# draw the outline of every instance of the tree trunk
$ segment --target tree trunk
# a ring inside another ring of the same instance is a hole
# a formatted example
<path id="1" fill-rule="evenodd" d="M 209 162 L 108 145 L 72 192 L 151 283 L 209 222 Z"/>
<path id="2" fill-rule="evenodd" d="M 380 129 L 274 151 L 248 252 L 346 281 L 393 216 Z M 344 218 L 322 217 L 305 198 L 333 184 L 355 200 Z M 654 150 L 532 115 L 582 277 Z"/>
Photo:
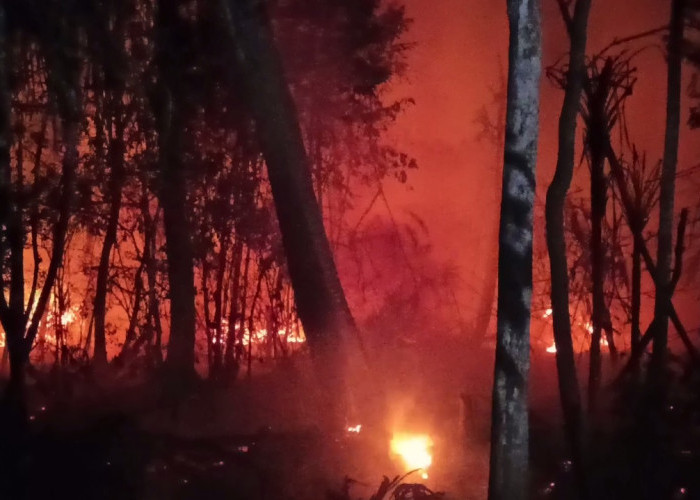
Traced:
<path id="1" fill-rule="evenodd" d="M 125 178 L 124 165 L 124 127 L 123 120 L 120 115 L 116 120 L 116 137 L 110 137 L 108 152 L 108 157 L 111 169 L 109 183 L 110 208 L 108 223 L 98 265 L 94 303 L 94 351 L 93 362 L 98 366 L 104 366 L 107 362 L 106 335 L 106 301 L 108 289 L 111 253 L 117 239 L 117 233 L 121 208 L 122 190 Z M 118 110 L 122 97 L 122 93 L 118 91 L 109 110 L 113 113 Z"/>
<path id="2" fill-rule="evenodd" d="M 157 294 L 156 240 L 156 232 L 158 221 L 159 208 L 156 209 L 155 217 L 151 218 L 149 202 L 149 192 L 144 179 L 143 190 L 141 201 L 141 210 L 144 222 L 144 247 L 143 256 L 148 285 L 148 319 L 149 323 L 155 332 L 155 337 L 153 349 L 154 357 L 154 362 L 159 366 L 162 362 L 162 325 L 160 315 L 160 306 Z"/>
<path id="3" fill-rule="evenodd" d="M 584 426 L 580 392 L 575 365 L 569 310 L 569 287 L 564 224 L 564 209 L 566 196 L 571 183 L 574 163 L 576 126 L 585 71 L 585 54 L 590 0 L 576 0 L 574 14 L 569 27 L 571 42 L 568 74 L 563 105 L 559 121 L 559 149 L 555 174 L 547 192 L 545 211 L 546 221 L 546 236 L 550 262 L 551 284 L 551 302 L 560 398 L 564 416 L 566 433 L 571 449 L 580 498 L 588 498 L 584 445 Z M 560 5 L 568 12 L 565 2 L 560 0 Z"/>
<path id="4" fill-rule="evenodd" d="M 228 252 L 228 245 L 227 238 L 220 232 L 219 234 L 221 243 L 219 250 L 216 277 L 216 284 L 214 300 L 214 318 L 213 322 L 215 327 L 213 345 L 213 363 L 210 368 L 210 374 L 215 378 L 220 377 L 223 364 L 223 337 L 222 333 L 224 289 L 225 283 L 226 259 Z"/>
<path id="5" fill-rule="evenodd" d="M 640 318 L 641 310 L 641 251 L 636 237 L 633 242 L 632 269 L 631 325 L 631 345 L 632 357 L 638 357 L 640 348 L 641 338 Z"/>
<path id="6" fill-rule="evenodd" d="M 296 109 L 285 79 L 282 62 L 275 46 L 269 18 L 263 0 L 219 0 L 229 42 L 233 44 L 236 62 L 247 90 L 247 99 L 266 164 L 298 312 L 311 350 L 314 356 L 325 396 L 322 413 L 328 416 L 326 423 L 336 428 L 343 426 L 346 411 L 342 400 L 346 395 L 343 379 L 347 351 L 341 350 L 341 343 L 348 342 L 354 358 L 361 349 L 359 337 L 340 282 L 318 204 L 314 194 L 310 163 L 305 150 Z"/>
<path id="7" fill-rule="evenodd" d="M 528 397 L 530 313 L 532 289 L 532 248 L 535 171 L 539 125 L 539 91 L 541 68 L 541 33 L 539 1 L 511 0 L 507 2 L 510 30 L 508 84 L 506 118 L 506 134 L 499 239 L 497 341 L 493 391 L 489 496 L 490 500 L 515 500 L 528 498 Z"/>
<path id="8" fill-rule="evenodd" d="M 236 335 L 236 326 L 239 317 L 240 289 L 241 270 L 243 253 L 243 245 L 240 239 L 237 237 L 233 250 L 233 269 L 231 283 L 230 302 L 228 320 L 228 329 L 224 357 L 224 367 L 227 374 L 227 379 L 232 374 L 236 361 L 234 352 L 237 340 Z"/>
<path id="9" fill-rule="evenodd" d="M 139 352 L 132 347 L 136 339 L 136 330 L 138 326 L 138 318 L 141 305 L 143 289 L 143 281 L 142 276 L 145 265 L 145 261 L 142 261 L 134 276 L 134 286 L 133 299 L 134 297 L 133 307 L 131 312 L 123 346 L 119 355 L 119 356 L 123 362 L 128 358 L 130 353 L 135 355 Z"/>
<path id="10" fill-rule="evenodd" d="M 594 413 L 602 376 L 601 341 L 602 333 L 608 313 L 606 307 L 604 292 L 605 272 L 604 265 L 605 259 L 603 241 L 602 227 L 606 212 L 607 185 L 605 173 L 605 134 L 602 143 L 596 136 L 600 134 L 600 130 L 589 129 L 591 164 L 591 238 L 590 242 L 591 260 L 592 295 L 592 315 L 591 320 L 593 330 L 591 336 L 588 395 L 588 409 L 590 413 Z M 606 125 L 596 120 L 596 127 Z M 602 112 L 597 107 L 593 113 Z"/>
<path id="11" fill-rule="evenodd" d="M 11 170 L 11 150 L 13 139 L 11 113 L 11 93 L 9 85 L 9 56 L 6 50 L 7 45 L 5 10 L 4 3 L 0 8 L 0 257 L 0 279 L 5 275 L 4 263 L 7 250 L 4 244 L 3 231 L 10 241 L 10 229 L 16 216 L 12 199 Z M 11 296 L 9 305 L 5 296 L 5 280 L 2 278 L 0 293 L 0 319 L 5 335 L 5 349 L 10 361 L 10 379 L 3 396 L 4 408 L 0 407 L 0 412 L 5 409 L 16 414 L 24 413 L 24 369 L 25 359 L 22 355 L 25 324 L 16 307 L 12 307 L 13 301 L 16 306 L 16 300 L 12 298 L 13 287 L 11 282 Z M 10 273 L 14 270 L 15 265 L 11 264 Z M 25 307 L 22 303 L 22 314 Z"/>
<path id="12" fill-rule="evenodd" d="M 657 257 L 656 286 L 654 313 L 656 323 L 653 343 L 652 366 L 651 377 L 659 376 L 665 363 L 668 339 L 668 326 L 671 274 L 671 264 L 673 248 L 675 181 L 677 165 L 680 127 L 680 110 L 682 75 L 682 48 L 684 28 L 684 16 L 685 0 L 672 0 L 671 7 L 670 31 L 668 43 L 668 62 L 665 141 L 660 183 L 659 206 L 659 223 Z"/>
<path id="13" fill-rule="evenodd" d="M 160 196 L 163 208 L 163 217 L 166 240 L 166 252 L 168 267 L 171 318 L 170 335 L 166 361 L 166 367 L 174 372 L 187 377 L 194 375 L 195 313 L 195 295 L 192 250 L 187 220 L 189 215 L 186 206 L 186 192 L 184 174 L 181 170 L 182 166 L 171 165 L 163 166 L 162 185 Z M 166 163 L 180 162 L 172 152 L 167 154 Z"/>
<path id="14" fill-rule="evenodd" d="M 157 21 L 158 62 L 160 83 L 160 102 L 157 108 L 159 144 L 159 195 L 163 212 L 163 220 L 169 284 L 171 322 L 169 342 L 165 364 L 166 371 L 175 381 L 195 378 L 194 362 L 195 332 L 195 293 L 193 263 L 193 255 L 187 198 L 187 184 L 183 159 L 184 123 L 181 107 L 183 97 L 178 85 L 177 55 L 169 52 L 178 46 L 178 32 L 176 28 L 179 22 L 178 3 L 171 0 L 158 0 Z"/>

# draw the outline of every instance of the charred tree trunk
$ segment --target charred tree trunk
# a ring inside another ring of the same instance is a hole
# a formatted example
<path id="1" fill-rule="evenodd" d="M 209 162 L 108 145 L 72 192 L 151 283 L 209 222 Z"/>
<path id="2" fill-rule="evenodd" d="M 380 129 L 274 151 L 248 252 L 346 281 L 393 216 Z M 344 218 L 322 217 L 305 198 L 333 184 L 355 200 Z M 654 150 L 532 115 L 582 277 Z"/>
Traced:
<path id="1" fill-rule="evenodd" d="M 158 102 L 156 113 L 159 138 L 159 196 L 163 212 L 163 223 L 165 232 L 171 316 L 170 335 L 165 367 L 172 382 L 190 380 L 195 377 L 194 362 L 195 330 L 195 293 L 193 263 L 193 252 L 189 219 L 185 166 L 183 160 L 184 120 L 182 114 L 182 90 L 179 86 L 178 54 L 173 53 L 179 42 L 179 23 L 178 2 L 170 0 L 158 0 L 157 19 L 157 61 L 160 80 Z"/>
<path id="2" fill-rule="evenodd" d="M 569 18 L 568 6 L 564 0 L 558 0 L 566 17 L 571 41 L 568 72 L 562 109 L 559 121 L 559 148 L 555 175 L 547 191 L 545 211 L 547 245 L 550 261 L 551 285 L 551 302 L 559 388 L 566 432 L 572 452 L 572 456 L 580 497 L 588 498 L 585 457 L 583 413 L 574 357 L 569 310 L 569 286 L 564 224 L 564 205 L 573 174 L 576 126 L 585 71 L 585 56 L 588 18 L 591 0 L 576 0 L 573 18 Z"/>
<path id="3" fill-rule="evenodd" d="M 506 127 L 499 239 L 498 303 L 496 362 L 494 375 L 489 492 L 489 500 L 515 500 L 528 498 L 528 435 L 529 431 L 527 403 L 529 366 L 529 338 L 532 285 L 532 243 L 535 170 L 539 129 L 539 90 L 541 70 L 541 34 L 539 1 L 511 0 L 507 3 L 510 29 Z"/>
<path id="4" fill-rule="evenodd" d="M 660 376 L 665 364 L 668 339 L 668 331 L 669 305 L 672 294 L 670 290 L 671 280 L 671 266 L 673 247 L 673 229 L 675 189 L 675 182 L 678 154 L 680 127 L 680 110 L 682 75 L 682 49 L 685 20 L 684 16 L 685 0 L 672 0 L 671 7 L 670 32 L 668 42 L 668 58 L 666 124 L 664 152 L 661 174 L 659 202 L 659 225 L 657 255 L 657 267 L 655 280 L 656 288 L 654 311 L 655 329 L 652 358 L 652 377 Z"/>

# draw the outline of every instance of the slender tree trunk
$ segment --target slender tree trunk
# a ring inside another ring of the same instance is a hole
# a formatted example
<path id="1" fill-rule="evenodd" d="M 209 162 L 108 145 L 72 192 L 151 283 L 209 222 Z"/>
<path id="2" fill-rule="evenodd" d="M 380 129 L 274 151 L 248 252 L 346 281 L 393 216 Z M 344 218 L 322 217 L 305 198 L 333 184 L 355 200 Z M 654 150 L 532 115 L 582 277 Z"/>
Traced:
<path id="1" fill-rule="evenodd" d="M 243 245 L 240 239 L 237 237 L 233 251 L 233 274 L 231 280 L 230 302 L 228 320 L 228 334 L 226 338 L 226 344 L 224 358 L 224 364 L 227 374 L 231 373 L 236 362 L 235 357 L 235 346 L 237 341 L 235 328 L 238 321 L 240 297 L 240 287 L 241 271 L 243 252 Z"/>
<path id="2" fill-rule="evenodd" d="M 134 279 L 134 302 L 125 336 L 125 340 L 120 354 L 120 358 L 124 359 L 128 358 L 129 353 L 137 354 L 137 350 L 133 349 L 133 345 L 136 340 L 136 330 L 138 326 L 138 318 L 141 306 L 143 290 L 143 281 L 142 276 L 145 265 L 145 262 L 142 262 L 136 272 Z"/>
<path id="3" fill-rule="evenodd" d="M 576 0 L 573 18 L 568 26 L 571 40 L 568 74 L 563 105 L 559 121 L 559 149 L 555 174 L 547 192 L 545 211 L 546 221 L 546 236 L 550 262 L 551 284 L 551 302 L 560 396 L 565 423 L 566 432 L 572 451 L 572 456 L 580 498 L 588 498 L 584 443 L 584 426 L 580 392 L 575 365 L 569 310 L 569 287 L 564 225 L 564 207 L 573 172 L 575 149 L 576 124 L 579 110 L 582 87 L 585 76 L 585 56 L 588 18 L 591 0 Z M 569 11 L 564 1 L 560 0 L 560 5 Z"/>
<path id="4" fill-rule="evenodd" d="M 633 357 L 638 357 L 640 348 L 641 338 L 640 318 L 641 310 L 641 251 L 636 237 L 633 244 L 632 265 L 632 279 L 631 316 L 631 349 Z"/>
<path id="5" fill-rule="evenodd" d="M 605 273 L 604 264 L 605 260 L 602 229 L 606 211 L 607 185 L 605 173 L 605 158 L 604 141 L 601 145 L 597 138 L 590 141 L 591 157 L 591 238 L 590 242 L 591 260 L 592 294 L 592 316 L 591 320 L 593 330 L 591 336 L 588 395 L 588 409 L 590 413 L 595 413 L 597 397 L 601 382 L 602 370 L 601 348 L 600 343 L 607 313 L 604 292 Z M 593 129 L 589 131 L 589 135 L 598 135 L 601 131 Z M 602 123 L 595 126 L 606 125 Z"/>
<path id="6" fill-rule="evenodd" d="M 530 363 L 529 354 L 530 315 L 532 288 L 532 243 L 535 172 L 539 126 L 539 90 L 541 70 L 541 26 L 539 1 L 523 0 L 509 0 L 507 9 L 510 27 L 506 130 L 499 239 L 497 341 L 493 393 L 489 495 L 489 500 L 515 500 L 528 498 L 528 473 L 529 469 L 528 438 L 529 429 L 527 403 L 529 367 Z"/>
<path id="7" fill-rule="evenodd" d="M 23 317 L 24 304 L 22 304 L 22 314 L 18 314 L 16 295 L 17 282 L 11 275 L 10 290 L 10 303 L 8 304 L 5 294 L 5 257 L 7 250 L 12 251 L 12 233 L 11 228 L 17 224 L 16 205 L 13 200 L 11 176 L 11 150 L 13 139 L 11 112 L 11 93 L 9 85 L 9 55 L 7 51 L 7 30 L 4 3 L 0 7 L 0 257 L 0 309 L 0 318 L 5 335 L 5 350 L 8 354 L 10 365 L 10 379 L 5 389 L 3 397 L 4 408 L 0 406 L 0 411 L 6 410 L 14 414 L 13 423 L 23 422 L 25 410 L 24 393 L 24 375 L 26 359 L 23 355 L 23 340 L 26 322 Z M 10 262 L 10 275 L 16 270 L 17 262 Z M 6 248 L 4 244 L 6 238 L 11 248 Z M 3 432 L 10 429 L 0 429 Z"/>
<path id="8" fill-rule="evenodd" d="M 120 115 L 115 121 L 116 125 L 116 136 L 111 138 L 111 130 L 108 151 L 108 157 L 111 169 L 108 190 L 110 198 L 110 208 L 108 222 L 98 266 L 94 304 L 94 351 L 93 362 L 98 366 L 104 366 L 107 362 L 106 335 L 106 302 L 108 290 L 111 252 L 116 243 L 121 207 L 122 190 L 125 178 L 124 165 L 124 128 L 123 119 Z M 122 97 L 122 93 L 118 91 L 109 108 L 112 115 L 119 110 Z"/>
<path id="9" fill-rule="evenodd" d="M 249 276 L 251 257 L 251 252 L 250 247 L 246 247 L 246 251 L 243 274 L 243 282 L 240 309 L 238 316 L 239 322 L 239 337 L 236 342 L 241 348 L 236 353 L 236 358 L 237 362 L 244 361 L 244 350 L 242 349 L 246 326 L 246 312 L 249 280 Z"/>
<path id="10" fill-rule="evenodd" d="M 256 336 L 255 312 L 260 294 L 261 290 L 261 286 L 268 268 L 261 268 L 261 264 L 259 260 L 258 265 L 258 274 L 255 291 L 252 299 L 250 313 L 248 319 L 248 342 L 247 365 L 247 377 L 250 378 L 252 373 L 252 356 L 253 346 Z"/>
<path id="11" fill-rule="evenodd" d="M 154 219 L 151 217 L 150 212 L 148 189 L 144 179 L 142 198 L 141 201 L 141 209 L 144 222 L 144 249 L 143 256 L 148 285 L 148 312 L 149 322 L 155 332 L 154 350 L 155 362 L 159 366 L 162 362 L 162 325 L 160 315 L 160 306 L 157 291 L 156 243 L 156 233 L 159 209 L 157 207 Z"/>
<path id="12" fill-rule="evenodd" d="M 201 277 L 200 281 L 202 292 L 202 298 L 203 300 L 202 307 L 204 315 L 204 321 L 205 335 L 207 342 L 207 365 L 211 378 L 212 374 L 213 358 L 213 345 L 211 332 L 213 324 L 210 315 L 210 296 L 208 284 L 209 272 L 209 266 L 205 255 L 202 259 L 201 270 Z"/>
<path id="13" fill-rule="evenodd" d="M 677 164 L 680 128 L 680 109 L 682 77 L 682 54 L 681 50 L 683 41 L 685 0 L 672 0 L 671 7 L 670 31 L 668 43 L 668 63 L 665 142 L 660 184 L 659 209 L 659 223 L 657 257 L 656 286 L 654 313 L 656 328 L 653 341 L 652 370 L 651 377 L 658 376 L 665 363 L 668 339 L 668 326 L 671 274 L 671 266 L 673 247 L 675 181 Z"/>
<path id="14" fill-rule="evenodd" d="M 216 277 L 216 286 L 214 300 L 214 325 L 215 329 L 214 333 L 213 350 L 213 357 L 211 369 L 211 374 L 215 377 L 219 377 L 221 373 L 223 358 L 223 340 L 222 331 L 223 309 L 223 301 L 225 281 L 226 259 L 228 252 L 228 247 L 226 238 L 219 232 L 221 244 L 219 250 Z"/>

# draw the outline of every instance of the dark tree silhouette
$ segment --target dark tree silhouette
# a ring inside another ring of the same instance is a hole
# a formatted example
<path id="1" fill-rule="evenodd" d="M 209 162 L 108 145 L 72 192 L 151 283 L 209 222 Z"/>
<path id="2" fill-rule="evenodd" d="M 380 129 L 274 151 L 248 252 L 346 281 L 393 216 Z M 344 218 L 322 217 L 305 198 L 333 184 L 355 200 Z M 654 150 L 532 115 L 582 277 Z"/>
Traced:
<path id="1" fill-rule="evenodd" d="M 0 163 L 0 175 L 4 193 L 0 196 L 9 201 L 4 217 L 6 230 L 4 237 L 8 248 L 1 251 L 3 268 L 5 252 L 9 253 L 9 302 L 4 293 L 0 294 L 0 319 L 6 334 L 10 360 L 10 380 L 6 389 L 6 399 L 23 413 L 25 375 L 27 363 L 58 274 L 63 264 L 66 238 L 71 216 L 78 162 L 78 144 L 82 114 L 80 85 L 81 57 L 81 41 L 75 29 L 84 19 L 82 10 L 72 4 L 51 4 L 45 13 L 47 17 L 40 22 L 33 18 L 20 18 L 28 13 L 14 10 L 15 17 L 7 24 L 15 29 L 27 28 L 42 50 L 47 69 L 46 74 L 48 91 L 55 101 L 57 111 L 62 123 L 62 139 L 64 147 L 61 169 L 60 192 L 56 208 L 58 214 L 52 230 L 52 245 L 48 267 L 35 304 L 25 306 L 24 257 L 25 230 L 22 211 L 16 198 L 19 193 L 13 193 L 9 157 L 9 149 L 12 143 L 12 136 L 4 138 L 8 148 L 8 155 Z M 2 90 L 9 102 L 10 90 L 7 80 L 10 75 L 6 71 Z M 6 284 L 3 279 L 0 287 L 4 292 Z"/>
<path id="2" fill-rule="evenodd" d="M 564 207 L 573 174 L 575 147 L 576 125 L 585 74 L 585 58 L 588 18 L 591 4 L 591 0 L 576 0 L 572 17 L 567 1 L 558 0 L 571 41 L 565 94 L 559 121 L 559 141 L 556 171 L 553 179 L 547 191 L 545 211 L 546 219 L 546 236 L 550 262 L 551 286 L 551 303 L 560 397 L 564 416 L 566 432 L 570 445 L 581 499 L 588 497 L 584 445 L 584 426 L 580 392 L 575 365 L 569 313 L 569 287 L 564 225 Z"/>
<path id="3" fill-rule="evenodd" d="M 682 49 L 685 21 L 685 0 L 672 0 L 671 7 L 670 31 L 668 41 L 668 58 L 666 120 L 663 161 L 661 171 L 659 206 L 659 225 L 657 255 L 657 269 L 655 278 L 656 290 L 654 307 L 655 331 L 653 343 L 652 370 L 652 377 L 660 377 L 666 358 L 668 335 L 669 304 L 672 294 L 670 290 L 673 249 L 675 182 L 678 158 L 678 149 L 680 129 L 680 108 L 682 77 Z"/>
<path id="4" fill-rule="evenodd" d="M 188 98 L 182 59 L 186 51 L 188 21 L 181 12 L 179 1 L 158 0 L 156 14 L 156 61 L 158 69 L 158 81 L 154 105 L 158 132 L 159 162 L 159 188 L 158 193 L 162 206 L 168 268 L 170 305 L 170 336 L 165 366 L 169 377 L 173 378 L 172 382 L 185 381 L 194 377 L 195 317 L 195 292 L 192 245 L 187 195 L 187 184 L 183 149 L 186 122 L 185 107 Z"/>
<path id="5" fill-rule="evenodd" d="M 322 366 L 328 391 L 336 391 L 336 396 L 327 398 L 329 420 L 336 425 L 341 424 L 346 416 L 340 400 L 344 393 L 342 389 L 343 363 L 340 353 L 341 343 L 357 342 L 357 331 L 339 279 L 313 188 L 310 164 L 304 146 L 295 106 L 286 83 L 281 60 L 276 48 L 266 8 L 260 0 L 235 1 L 221 0 L 221 7 L 230 43 L 234 44 L 236 63 L 244 79 L 251 114 L 255 122 L 259 142 L 266 162 L 298 313 L 313 353 Z"/>

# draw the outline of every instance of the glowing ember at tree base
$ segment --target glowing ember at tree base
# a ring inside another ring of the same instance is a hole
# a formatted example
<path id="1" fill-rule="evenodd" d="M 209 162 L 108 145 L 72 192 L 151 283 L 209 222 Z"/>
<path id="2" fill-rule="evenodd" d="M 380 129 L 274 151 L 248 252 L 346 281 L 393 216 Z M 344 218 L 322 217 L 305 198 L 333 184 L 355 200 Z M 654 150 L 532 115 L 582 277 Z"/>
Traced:
<path id="1" fill-rule="evenodd" d="M 404 465 L 407 472 L 417 470 L 419 471 L 423 479 L 428 479 L 427 469 L 432 465 L 432 454 L 433 440 L 426 434 L 394 433 L 390 444 L 391 454 L 400 457 Z"/>

